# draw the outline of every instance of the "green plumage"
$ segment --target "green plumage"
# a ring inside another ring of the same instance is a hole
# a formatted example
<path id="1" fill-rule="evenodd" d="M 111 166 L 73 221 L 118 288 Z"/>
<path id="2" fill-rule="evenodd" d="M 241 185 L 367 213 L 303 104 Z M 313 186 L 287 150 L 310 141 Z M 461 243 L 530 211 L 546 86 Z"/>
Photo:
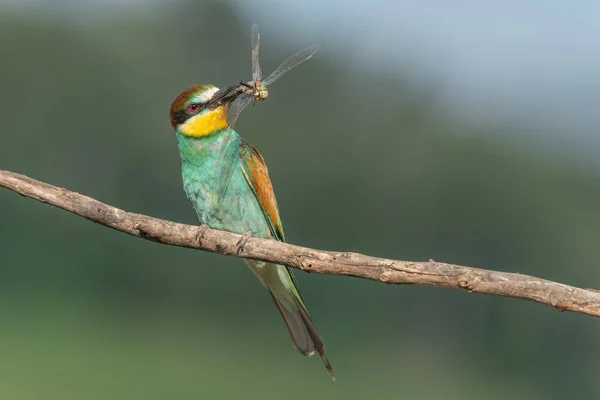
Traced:
<path id="1" fill-rule="evenodd" d="M 228 129 L 199 139 L 185 136 L 177 132 L 182 165 L 182 175 L 185 192 L 192 203 L 201 222 L 207 224 L 213 228 L 243 234 L 250 230 L 255 237 L 267 238 L 269 234 L 268 226 L 265 222 L 260 205 L 249 187 L 243 174 L 240 156 L 240 150 L 243 142 L 237 133 Z"/>
<path id="2" fill-rule="evenodd" d="M 260 189 L 264 188 L 261 175 L 255 175 L 257 161 L 263 162 L 258 152 L 247 143 L 233 130 L 229 128 L 200 138 L 188 137 L 177 131 L 177 136 L 182 163 L 182 173 L 184 188 L 196 211 L 201 223 L 209 225 L 211 228 L 243 234 L 251 230 L 253 237 L 283 239 L 283 232 L 278 220 L 274 222 L 259 193 Z M 307 312 L 290 271 L 284 266 L 252 260 L 245 260 L 252 271 L 261 282 L 270 292 L 287 326 L 296 348 L 304 355 L 311 355 L 316 351 L 320 354 L 333 379 L 331 368 L 323 350 L 324 344 L 312 320 Z M 253 174 L 258 178 L 254 180 Z"/>
<path id="3" fill-rule="evenodd" d="M 258 199 L 248 182 L 243 172 L 245 167 L 242 154 L 249 147 L 234 130 L 228 129 L 199 139 L 177 134 L 182 162 L 182 175 L 185 192 L 193 205 L 201 222 L 213 228 L 243 234 L 250 230 L 255 237 L 266 238 L 274 236 Z M 297 308 L 294 296 L 300 296 L 286 267 L 254 261 L 247 261 L 251 269 L 263 283 L 287 309 L 292 310 Z"/>

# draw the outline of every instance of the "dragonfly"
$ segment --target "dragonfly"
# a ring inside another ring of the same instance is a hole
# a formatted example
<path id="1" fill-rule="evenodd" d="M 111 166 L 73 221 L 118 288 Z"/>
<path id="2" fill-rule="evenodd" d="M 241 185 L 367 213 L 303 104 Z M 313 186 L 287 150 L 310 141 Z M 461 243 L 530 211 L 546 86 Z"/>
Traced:
<path id="1" fill-rule="evenodd" d="M 317 44 L 299 51 L 286 59 L 266 78 L 262 80 L 262 72 L 259 61 L 259 54 L 260 36 L 257 24 L 253 24 L 251 32 L 252 77 L 252 80 L 247 82 L 243 81 L 220 90 L 213 96 L 214 106 L 229 102 L 229 124 L 232 129 L 242 112 L 248 105 L 257 101 L 264 101 L 269 95 L 267 87 L 276 81 L 289 71 L 295 67 L 311 58 L 321 47 Z"/>

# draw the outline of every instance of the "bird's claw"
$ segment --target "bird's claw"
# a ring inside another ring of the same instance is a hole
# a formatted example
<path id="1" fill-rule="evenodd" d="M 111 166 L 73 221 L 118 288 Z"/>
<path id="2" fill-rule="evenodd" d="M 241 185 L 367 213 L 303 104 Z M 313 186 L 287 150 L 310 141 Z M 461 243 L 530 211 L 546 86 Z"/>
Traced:
<path id="1" fill-rule="evenodd" d="M 203 225 L 199 226 L 196 235 L 196 239 L 199 244 L 202 244 L 202 240 L 207 230 L 211 228 L 206 224 L 201 224 Z"/>
<path id="2" fill-rule="evenodd" d="M 242 236 L 236 244 L 236 254 L 238 255 L 242 252 L 244 251 L 244 247 L 245 245 L 252 236 L 252 231 L 249 230 Z"/>

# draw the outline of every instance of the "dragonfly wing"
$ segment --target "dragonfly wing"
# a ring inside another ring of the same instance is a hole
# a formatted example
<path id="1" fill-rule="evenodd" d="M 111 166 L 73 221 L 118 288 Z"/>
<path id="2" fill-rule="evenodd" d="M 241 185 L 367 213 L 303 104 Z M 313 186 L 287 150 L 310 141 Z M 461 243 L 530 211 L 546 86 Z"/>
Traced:
<path id="1" fill-rule="evenodd" d="M 309 59 L 319 50 L 320 46 L 318 45 L 314 45 L 300 51 L 289 57 L 280 64 L 277 69 L 270 74 L 262 83 L 266 86 L 274 82 L 290 70 L 305 61 Z"/>
<path id="2" fill-rule="evenodd" d="M 254 81 L 261 80 L 262 76 L 262 73 L 259 62 L 259 49 L 260 35 L 258 29 L 258 25 L 253 23 L 251 34 L 251 39 L 252 61 L 252 77 Z"/>
<path id="3" fill-rule="evenodd" d="M 246 94 L 242 94 L 233 101 L 229 106 L 229 127 L 233 129 L 239 117 L 242 112 L 254 99 L 250 96 Z"/>

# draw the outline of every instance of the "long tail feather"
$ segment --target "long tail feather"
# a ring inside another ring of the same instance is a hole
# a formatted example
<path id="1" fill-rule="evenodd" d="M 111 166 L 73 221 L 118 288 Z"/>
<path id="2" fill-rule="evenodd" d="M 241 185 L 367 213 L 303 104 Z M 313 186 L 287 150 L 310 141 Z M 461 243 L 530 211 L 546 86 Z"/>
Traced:
<path id="1" fill-rule="evenodd" d="M 330 363 L 324 351 L 324 342 L 319 333 L 314 322 L 309 315 L 305 307 L 297 297 L 292 293 L 290 293 L 295 307 L 291 310 L 279 301 L 272 292 L 270 292 L 276 305 L 286 324 L 295 346 L 300 353 L 306 356 L 312 356 L 315 351 L 319 354 L 332 380 L 335 381 L 335 376 Z"/>

